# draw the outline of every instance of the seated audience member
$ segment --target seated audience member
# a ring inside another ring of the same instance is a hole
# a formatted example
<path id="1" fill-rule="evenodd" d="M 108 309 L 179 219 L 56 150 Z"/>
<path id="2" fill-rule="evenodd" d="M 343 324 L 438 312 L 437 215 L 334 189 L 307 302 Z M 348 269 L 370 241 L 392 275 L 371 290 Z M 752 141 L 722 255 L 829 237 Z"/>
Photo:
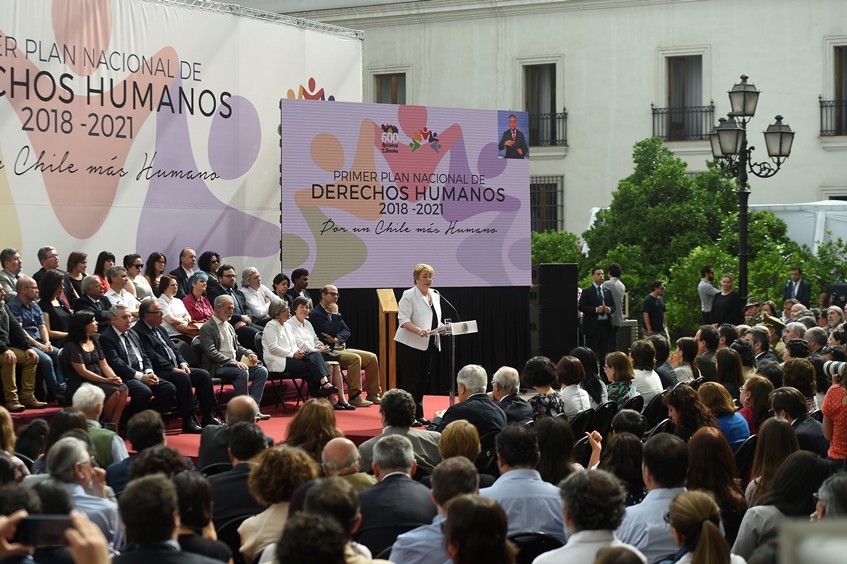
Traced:
<path id="1" fill-rule="evenodd" d="M 785 342 L 786 349 L 783 355 L 783 361 L 787 361 L 790 359 L 799 359 L 808 358 L 811 354 L 811 349 L 808 342 L 802 338 L 794 338 Z"/>
<path id="2" fill-rule="evenodd" d="M 266 450 L 267 446 L 264 433 L 255 423 L 239 422 L 229 430 L 229 451 L 233 469 L 207 477 L 212 490 L 213 510 L 213 519 L 216 530 L 234 518 L 245 515 L 255 515 L 261 513 L 265 508 L 256 501 L 252 495 L 244 495 L 248 490 L 248 479 L 258 457 Z"/>
<path id="3" fill-rule="evenodd" d="M 584 470 L 581 465 L 572 461 L 574 437 L 570 427 L 562 417 L 543 418 L 533 427 L 536 433 L 540 452 L 539 462 L 536 467 L 543 481 L 556 486 L 566 477 L 579 470 Z"/>
<path id="4" fill-rule="evenodd" d="M 695 335 L 695 340 L 698 346 L 697 355 L 694 360 L 694 363 L 697 367 L 701 376 L 707 381 L 715 381 L 716 377 L 715 357 L 719 344 L 720 336 L 716 328 L 710 325 L 701 325 Z"/>
<path id="5" fill-rule="evenodd" d="M 226 421 L 225 426 L 217 426 L 211 425 L 204 428 L 200 440 L 198 459 L 198 467 L 202 470 L 212 464 L 230 462 L 230 456 L 228 451 L 230 431 L 234 425 L 240 422 L 252 423 L 256 421 L 259 411 L 258 406 L 251 396 L 236 396 L 229 401 L 226 410 Z M 273 444 L 272 438 L 269 443 Z"/>
<path id="6" fill-rule="evenodd" d="M 145 264 L 144 275 L 146 281 L 151 288 L 155 298 L 161 297 L 161 289 L 160 285 L 161 277 L 165 274 L 165 270 L 167 263 L 167 259 L 163 253 L 155 251 L 149 255 Z"/>
<path id="7" fill-rule="evenodd" d="M 770 407 L 769 395 L 774 389 L 770 381 L 760 376 L 753 376 L 746 381 L 740 391 L 740 402 L 742 407 L 739 412 L 746 419 L 751 434 L 758 434 L 759 428 L 764 421 L 770 417 L 769 411 Z"/>
<path id="8" fill-rule="evenodd" d="M 456 497 L 446 505 L 447 517 L 444 522 L 445 526 L 445 543 L 452 562 L 456 564 L 514 564 L 518 549 L 507 537 L 507 520 L 503 509 L 494 501 L 480 496 L 464 494 Z"/>
<path id="9" fill-rule="evenodd" d="M 163 318 L 161 304 L 151 299 L 143 301 L 139 308 L 139 321 L 132 330 L 138 335 L 142 348 L 149 358 L 156 375 L 172 384 L 176 389 L 176 396 L 178 408 L 183 421 L 182 433 L 199 434 L 202 430 L 201 426 L 216 425 L 221 424 L 213 415 L 213 410 L 217 405 L 212 386 L 210 374 L 206 370 L 190 367 L 179 351 L 173 344 L 162 326 Z M 198 406 L 201 412 L 202 422 L 198 421 L 194 413 Z"/>
<path id="10" fill-rule="evenodd" d="M 134 322 L 138 317 L 138 307 L 140 302 L 126 288 L 129 283 L 129 279 L 125 268 L 117 266 L 113 266 L 108 269 L 106 276 L 109 282 L 109 286 L 104 296 L 107 298 L 112 306 L 119 304 L 123 305 L 131 312 Z"/>
<path id="11" fill-rule="evenodd" d="M 741 359 L 739 353 L 729 347 L 718 351 L 715 358 L 716 362 L 716 382 L 724 386 L 730 394 L 733 400 L 739 400 L 740 389 L 744 384 L 745 379 Z"/>
<path id="12" fill-rule="evenodd" d="M 16 441 L 14 445 L 14 451 L 25 456 L 34 461 L 43 453 L 46 436 L 49 430 L 49 425 L 45 420 L 40 418 L 33 420 L 29 423 L 18 428 L 16 435 Z"/>
<path id="13" fill-rule="evenodd" d="M 77 389 L 72 398 L 73 407 L 80 411 L 85 417 L 87 422 L 89 435 L 95 447 L 95 457 L 100 467 L 104 469 L 112 463 L 119 462 L 127 458 L 128 454 L 124 440 L 112 430 L 104 429 L 99 421 L 104 407 L 105 394 L 102 389 L 91 384 L 84 383 Z"/>
<path id="14" fill-rule="evenodd" d="M 536 422 L 543 417 L 554 416 L 564 413 L 564 403 L 560 394 L 553 390 L 552 385 L 557 379 L 556 366 L 548 357 L 536 356 L 527 361 L 520 376 L 524 385 L 533 387 L 537 394 L 530 398 L 528 402 L 532 408 L 533 418 Z"/>
<path id="15" fill-rule="evenodd" d="M 472 462 L 461 456 L 443 459 L 436 467 L 431 476 L 432 487 L 431 492 L 432 499 L 437 508 L 437 514 L 433 519 L 431 524 L 426 524 L 398 536 L 392 548 L 389 560 L 396 563 L 413 564 L 443 564 L 450 559 L 445 543 L 442 524 L 445 518 L 445 504 L 461 494 L 477 494 L 479 490 L 478 473 Z"/>
<path id="16" fill-rule="evenodd" d="M 628 432 L 617 432 L 603 450 L 598 468 L 610 472 L 618 478 L 626 489 L 625 507 L 629 507 L 641 503 L 647 493 L 644 485 L 642 467 L 642 461 L 643 445 L 640 438 Z"/>
<path id="17" fill-rule="evenodd" d="M 827 455 L 834 470 L 842 468 L 844 459 L 847 458 L 847 435 L 844 431 L 847 426 L 847 381 L 845 377 L 846 364 L 839 362 L 826 362 L 825 367 L 825 373 L 831 377 L 833 384 L 826 393 L 825 399 L 821 410 L 824 416 L 822 426 L 825 438 L 830 441 L 830 447 Z"/>
<path id="18" fill-rule="evenodd" d="M 16 281 L 17 296 L 8 302 L 8 307 L 24 331 L 30 345 L 30 349 L 38 355 L 37 377 L 46 384 L 48 401 L 56 401 L 63 405 L 66 391 L 66 383 L 59 366 L 59 349 L 51 344 L 43 312 L 37 302 L 38 294 L 38 286 L 34 279 L 23 275 Z"/>
<path id="19" fill-rule="evenodd" d="M 788 422 L 780 419 L 771 418 L 763 424 L 758 437 L 753 461 L 752 472 L 754 479 L 749 482 L 746 489 L 745 495 L 748 506 L 752 507 L 758 504 L 759 499 L 768 495 L 772 492 L 777 472 L 784 462 L 790 455 L 799 450 L 799 445 L 792 427 Z"/>
<path id="20" fill-rule="evenodd" d="M 736 326 L 729 323 L 724 323 L 717 327 L 719 338 L 718 350 L 721 350 L 730 346 L 738 337 L 738 331 Z"/>
<path id="21" fill-rule="evenodd" d="M 65 484 L 51 478 L 33 483 L 25 489 L 30 489 L 36 493 L 41 503 L 41 513 L 45 515 L 69 516 L 74 510 L 73 500 Z M 41 564 L 54 564 L 74 562 L 66 546 L 55 546 L 53 547 L 36 547 L 32 559 Z M 103 539 L 103 547 L 107 543 Z"/>
<path id="22" fill-rule="evenodd" d="M 698 346 L 696 340 L 690 337 L 681 337 L 677 342 L 677 348 L 669 362 L 673 365 L 678 382 L 688 383 L 701 376 L 695 362 Z"/>
<path id="23" fill-rule="evenodd" d="M 449 424 L 442 433 L 438 447 L 441 460 L 458 456 L 464 457 L 470 461 L 477 463 L 481 452 L 481 445 L 479 435 L 475 427 L 466 420 L 457 420 Z M 480 487 L 488 487 L 494 484 L 495 477 L 487 473 L 481 473 L 479 477 Z M 423 476 L 420 481 L 427 487 L 431 487 L 431 476 Z"/>
<path id="24" fill-rule="evenodd" d="M 816 411 L 817 407 L 815 396 L 817 392 L 816 385 L 817 376 L 813 365 L 807 358 L 791 358 L 783 364 L 783 385 L 797 389 L 805 396 L 808 412 Z"/>
<path id="25" fill-rule="evenodd" d="M 7 302 L 14 298 L 16 294 L 15 283 L 20 276 L 22 268 L 22 262 L 20 254 L 17 249 L 11 248 L 5 248 L 0 253 L 0 265 L 2 265 L 2 270 L 0 270 L 0 287 L 6 295 L 1 298 Z"/>
<path id="26" fill-rule="evenodd" d="M 258 358 L 253 351 L 240 345 L 237 341 L 234 329 L 228 322 L 234 311 L 233 300 L 228 296 L 221 295 L 215 298 L 215 309 L 211 320 L 203 325 L 200 332 L 200 342 L 203 350 L 202 367 L 214 377 L 223 377 L 234 378 L 235 395 L 248 395 L 248 382 L 252 382 L 249 387 L 249 393 L 260 406 L 268 374 L 267 368 L 258 364 Z M 241 357 L 247 357 L 250 365 L 241 362 Z M 267 419 L 270 417 L 259 413 L 259 419 Z"/>
<path id="27" fill-rule="evenodd" d="M 601 405 L 609 401 L 606 383 L 599 375 L 600 367 L 595 352 L 587 347 L 578 347 L 570 351 L 569 355 L 576 358 L 582 363 L 586 376 L 580 386 L 588 393 L 591 407 L 595 409 Z"/>
<path id="28" fill-rule="evenodd" d="M 312 301 L 311 297 L 307 290 L 309 282 L 309 271 L 304 268 L 299 268 L 292 271 L 291 277 L 292 285 L 288 292 L 293 300 L 299 297 L 303 297 L 310 302 Z"/>
<path id="29" fill-rule="evenodd" d="M 288 275 L 280 273 L 273 278 L 272 286 L 275 296 L 279 299 L 286 301 L 289 305 L 289 309 L 292 309 L 294 296 L 293 298 L 288 292 L 291 286 L 291 281 Z"/>
<path id="30" fill-rule="evenodd" d="M 13 413 L 24 411 L 27 407 L 38 409 L 45 407 L 46 403 L 37 400 L 34 395 L 36 380 L 36 373 L 39 356 L 32 348 L 25 332 L 5 302 L 0 307 L 0 353 L 0 378 L 3 384 L 6 408 Z M 20 402 L 17 391 L 16 378 L 16 366 L 22 366 Z M 2 300 L 4 290 L 0 286 L 0 300 Z"/>
<path id="31" fill-rule="evenodd" d="M 624 543 L 615 537 L 614 531 L 620 524 L 625 514 L 626 508 L 624 501 L 627 493 L 617 478 L 611 473 L 601 470 L 588 470 L 583 472 L 578 472 L 565 479 L 559 486 L 563 505 L 565 529 L 569 541 L 565 546 L 545 553 L 535 559 L 533 564 L 550 564 L 562 562 L 593 562 L 598 551 L 605 547 L 625 547 L 638 557 L 640 562 L 647 563 L 646 557 L 635 547 Z"/>
<path id="32" fill-rule="evenodd" d="M 37 257 L 41 266 L 39 270 L 34 273 L 32 277 L 38 284 L 46 272 L 49 270 L 59 269 L 60 261 L 59 255 L 55 247 L 49 246 L 38 248 Z"/>
<path id="33" fill-rule="evenodd" d="M 643 454 L 643 475 L 648 494 L 641 503 L 627 508 L 624 518 L 616 532 L 617 537 L 623 542 L 634 546 L 642 552 L 649 562 L 657 562 L 672 557 L 678 550 L 672 534 L 664 520 L 671 501 L 675 496 L 685 490 L 684 486 L 688 471 L 689 454 L 686 444 L 677 436 L 660 432 L 645 443 Z"/>
<path id="34" fill-rule="evenodd" d="M 243 294 L 237 287 L 235 268 L 229 264 L 222 264 L 217 271 L 218 285 L 207 288 L 207 298 L 213 302 L 219 295 L 228 295 L 233 301 L 233 313 L 229 320 L 238 338 L 239 343 L 246 348 L 254 347 L 255 335 L 262 330 L 260 326 L 254 324 L 248 313 L 247 305 Z"/>
<path id="35" fill-rule="evenodd" d="M 68 393 L 73 393 L 84 383 L 91 383 L 105 392 L 104 412 L 105 420 L 115 426 L 119 425 L 128 395 L 128 389 L 121 378 L 117 376 L 107 362 L 99 340 L 92 337 L 97 333 L 98 325 L 93 311 L 83 310 L 74 312 L 69 323 L 68 334 L 63 351 L 63 362 L 65 366 L 65 373 L 68 378 Z"/>
<path id="36" fill-rule="evenodd" d="M 528 402 L 519 396 L 520 380 L 516 369 L 504 365 L 496 371 L 492 378 L 492 391 L 489 396 L 506 414 L 507 422 L 525 423 L 532 420 L 532 408 Z"/>
<path id="37" fill-rule="evenodd" d="M 779 360 L 770 347 L 770 332 L 765 326 L 755 326 L 750 328 L 745 337 L 753 345 L 756 356 L 757 367 L 764 361 L 768 361 L 779 362 Z"/>
<path id="38" fill-rule="evenodd" d="M 0 553 L 3 563 L 42 564 L 67 563 L 74 562 L 66 548 L 61 546 L 49 547 L 32 547 L 12 542 L 16 526 L 22 526 L 17 522 L 26 517 L 36 518 L 43 513 L 63 513 L 67 515 L 73 508 L 73 503 L 64 485 L 53 480 L 48 480 L 37 489 L 14 484 L 4 484 L 0 489 L 0 519 L 3 525 L 2 538 L 3 547 Z M 109 562 L 108 551 L 106 551 L 105 563 Z"/>
<path id="39" fill-rule="evenodd" d="M 248 479 L 249 493 L 266 509 L 260 513 L 248 518 L 239 526 L 238 531 L 241 537 L 241 552 L 247 562 L 253 562 L 266 547 L 276 541 L 281 533 L 289 512 L 289 502 L 296 489 L 304 483 L 317 478 L 319 471 L 317 463 L 303 450 L 283 445 L 267 449 L 258 456 Z"/>
<path id="40" fill-rule="evenodd" d="M 130 284 L 128 284 L 127 290 L 131 292 L 134 288 L 134 297 L 140 302 L 153 296 L 153 290 L 143 273 L 145 265 L 140 255 L 136 253 L 123 256 L 123 264 L 128 276 Z"/>
<path id="41" fill-rule="evenodd" d="M 176 297 L 183 299 L 191 293 L 191 287 L 189 283 L 189 279 L 194 273 L 193 269 L 196 263 L 196 253 L 193 249 L 185 248 L 181 250 L 179 257 L 179 267 L 169 272 L 169 274 L 177 279 L 179 287 Z"/>
<path id="42" fill-rule="evenodd" d="M 770 493 L 760 498 L 758 506 L 749 508 L 742 521 L 738 536 L 732 547 L 732 553 L 746 559 L 761 542 L 762 538 L 767 536 L 783 522 L 786 517 L 801 517 L 806 518 L 815 511 L 816 502 L 814 496 L 830 473 L 827 463 L 816 454 L 800 450 L 788 457 L 777 473 Z"/>
<path id="43" fill-rule="evenodd" d="M 378 483 L 374 477 L 361 471 L 362 458 L 354 442 L 342 437 L 338 437 L 329 441 L 324 448 L 321 459 L 321 464 L 324 477 L 337 477 L 349 483 L 356 492 L 362 491 Z"/>
<path id="44" fill-rule="evenodd" d="M 30 472 L 27 467 L 23 462 L 16 454 L 16 439 L 14 431 L 14 424 L 8 411 L 0 405 L 0 452 L 0 458 L 7 458 L 12 464 L 14 470 L 13 475 L 14 482 L 20 483 Z"/>
<path id="45" fill-rule="evenodd" d="M 774 389 L 778 388 L 783 386 L 783 372 L 782 367 L 777 361 L 765 361 L 757 362 L 755 375 L 763 377 L 770 381 Z"/>
<path id="46" fill-rule="evenodd" d="M 143 450 L 138 457 L 130 466 L 130 481 L 146 476 L 159 473 L 169 476 L 181 472 L 194 470 L 193 464 L 190 459 L 179 454 L 177 450 L 173 448 L 165 446 L 156 446 Z"/>
<path id="47" fill-rule="evenodd" d="M 655 334 L 645 337 L 645 340 L 653 344 L 655 352 L 655 371 L 660 377 L 662 388 L 665 389 L 678 383 L 678 379 L 675 371 L 668 361 L 670 354 L 670 347 L 668 342 L 663 335 Z"/>
<path id="48" fill-rule="evenodd" d="M 74 429 L 83 431 L 87 434 L 88 428 L 86 420 L 84 415 L 74 408 L 70 407 L 66 407 L 55 413 L 50 422 L 48 432 L 45 438 L 41 456 L 34 460 L 31 470 L 31 474 L 42 474 L 46 473 L 46 454 L 53 445 L 69 431 Z"/>
<path id="49" fill-rule="evenodd" d="M 310 454 L 314 460 L 320 460 L 324 447 L 331 439 L 344 436 L 343 432 L 338 428 L 334 412 L 330 405 L 325 399 L 311 398 L 304 403 L 292 420 L 287 430 L 285 444 L 294 448 L 298 448 Z"/>
<path id="50" fill-rule="evenodd" d="M 738 338 L 729 346 L 739 354 L 742 363 L 743 375 L 745 380 L 756 373 L 756 354 L 752 344 L 748 341 L 742 338 Z"/>
<path id="51" fill-rule="evenodd" d="M 775 390 L 770 394 L 771 406 L 775 417 L 787 420 L 794 429 L 800 449 L 814 452 L 825 458 L 829 449 L 830 443 L 825 437 L 821 423 L 810 416 L 805 398 L 801 392 L 795 388 L 783 387 Z"/>
<path id="52" fill-rule="evenodd" d="M 700 491 L 679 493 L 671 502 L 669 511 L 670 525 L 675 540 L 680 549 L 676 563 L 689 564 L 695 562 L 708 562 L 712 564 L 745 564 L 745 560 L 739 556 L 730 554 L 730 548 L 720 529 L 721 515 L 718 505 L 709 493 Z"/>
<path id="53" fill-rule="evenodd" d="M 73 309 L 73 305 L 77 299 L 83 295 L 82 286 L 82 281 L 87 274 L 86 272 L 87 266 L 87 254 L 79 251 L 74 251 L 69 254 L 67 262 L 67 269 L 64 281 L 64 291 L 69 303 L 69 309 Z"/>
<path id="54" fill-rule="evenodd" d="M 204 476 L 195 472 L 179 472 L 170 477 L 176 490 L 179 507 L 179 516 L 178 541 L 181 550 L 186 553 L 203 555 L 221 562 L 230 562 L 232 557 L 232 551 L 225 543 L 216 539 L 217 535 L 211 520 L 212 502 L 210 485 Z"/>
<path id="55" fill-rule="evenodd" d="M 212 318 L 214 314 L 214 310 L 211 303 L 204 295 L 206 291 L 208 283 L 208 276 L 203 272 L 195 272 L 188 280 L 190 290 L 188 294 L 181 299 L 193 322 L 204 324 Z"/>
<path id="56" fill-rule="evenodd" d="M 139 456 L 146 449 L 158 446 L 165 446 L 166 440 L 164 427 L 161 416 L 158 412 L 148 409 L 134 415 L 129 419 L 126 430 L 127 439 L 136 453 L 106 467 L 106 483 L 117 493 L 123 491 L 128 483 L 130 466 Z"/>
<path id="57" fill-rule="evenodd" d="M 704 382 L 697 391 L 701 402 L 713 415 L 719 428 L 734 452 L 750 435 L 749 427 L 746 420 L 737 410 L 729 393 L 724 386 L 714 382 Z"/>
<path id="58" fill-rule="evenodd" d="M 53 346 L 61 348 L 67 335 L 68 324 L 71 316 L 70 303 L 65 297 L 63 289 L 64 274 L 57 270 L 50 270 L 43 276 L 38 286 L 40 298 L 38 304 L 43 314 L 49 339 Z"/>
<path id="59" fill-rule="evenodd" d="M 141 345 L 138 335 L 130 330 L 132 325 L 132 317 L 130 311 L 124 305 L 116 304 L 108 312 L 112 321 L 111 326 L 101 334 L 100 341 L 108 363 L 113 372 L 126 384 L 131 401 L 127 409 L 128 417 L 148 408 L 164 413 L 168 411 L 172 403 L 176 390 L 173 384 L 157 376 L 154 372 L 149 358 Z"/>
<path id="60" fill-rule="evenodd" d="M 644 436 L 647 424 L 646 419 L 640 412 L 630 409 L 622 409 L 612 418 L 612 431 L 614 435 L 625 433 L 630 433 L 635 436 L 640 438 Z"/>
<path id="61" fill-rule="evenodd" d="M 564 405 L 564 412 L 570 422 L 580 413 L 590 408 L 590 398 L 588 394 L 581 386 L 585 378 L 585 371 L 580 361 L 574 357 L 570 356 L 563 356 L 557 365 L 557 378 L 558 382 L 561 386 L 560 394 L 562 397 Z"/>
<path id="62" fill-rule="evenodd" d="M 165 329 L 171 337 L 190 339 L 199 334 L 199 330 L 184 305 L 183 301 L 175 296 L 179 287 L 177 280 L 169 275 L 163 275 L 160 279 L 158 301 L 162 309 Z"/>
<path id="63" fill-rule="evenodd" d="M 261 283 L 261 276 L 257 268 L 251 267 L 247 267 L 242 272 L 242 277 L 241 292 L 244 297 L 247 307 L 247 315 L 251 318 L 253 322 L 260 326 L 264 326 L 270 319 L 267 312 L 269 304 L 275 299 L 273 292 L 266 286 Z"/>
<path id="64" fill-rule="evenodd" d="M 110 284 L 107 275 L 108 269 L 115 265 L 115 255 L 108 251 L 101 251 L 98 255 L 98 257 L 95 263 L 94 274 L 100 281 L 104 289 L 104 293 L 109 290 Z"/>
<path id="65" fill-rule="evenodd" d="M 630 357 L 623 353 L 615 351 L 608 354 L 605 358 L 605 373 L 610 383 L 607 388 L 609 400 L 615 402 L 620 410 L 626 402 L 639 394 L 634 384 L 635 377 Z"/>
<path id="66" fill-rule="evenodd" d="M 804 335 L 805 340 L 809 343 L 811 354 L 820 354 L 820 351 L 827 345 L 828 337 L 827 333 L 822 327 L 813 327 L 815 328 L 808 329 Z"/>
<path id="67" fill-rule="evenodd" d="M 644 396 L 645 408 L 652 399 L 663 391 L 661 380 L 654 370 L 655 360 L 655 350 L 652 343 L 643 340 L 634 342 L 630 351 L 630 358 L 632 362 L 634 374 L 633 384 L 640 395 Z"/>
<path id="68" fill-rule="evenodd" d="M 540 457 L 537 434 L 533 428 L 525 425 L 511 424 L 498 434 L 496 439 L 497 455 L 500 476 L 491 487 L 482 489 L 480 495 L 493 499 L 501 505 L 508 516 L 509 534 L 527 530 L 540 531 L 551 535 L 565 543 L 564 526 L 558 489 L 551 484 L 544 482 L 536 468 Z"/>
<path id="69" fill-rule="evenodd" d="M 288 520 L 277 543 L 277 561 L 289 564 L 346 564 L 345 552 L 348 535 L 341 526 L 332 518 L 304 513 L 300 513 Z"/>
<path id="70" fill-rule="evenodd" d="M 115 503 L 107 499 L 105 493 L 105 470 L 94 467 L 94 460 L 84 441 L 71 437 L 67 437 L 58 440 L 46 454 L 46 469 L 50 476 L 64 483 L 70 491 L 76 510 L 86 514 L 105 536 L 109 544 L 110 550 L 115 550 L 121 546 L 122 539 L 121 516 Z"/>
<path id="71" fill-rule="evenodd" d="M 440 432 L 452 421 L 460 419 L 466 419 L 476 427 L 481 437 L 489 433 L 501 431 L 506 425 L 506 414 L 492 402 L 486 393 L 488 379 L 485 370 L 481 366 L 472 364 L 464 367 L 460 370 L 457 376 L 458 403 L 450 407 L 445 412 L 436 412 L 436 417 L 431 426 L 432 430 Z"/>
<path id="72" fill-rule="evenodd" d="M 727 542 L 734 543 L 742 518 L 748 507 L 744 495 L 736 479 L 736 468 L 733 454 L 726 440 L 717 428 L 706 427 L 696 431 L 688 443 L 690 461 L 686 486 L 689 490 L 706 490 L 712 494 L 720 509 L 720 520 L 723 524 Z"/>
<path id="73" fill-rule="evenodd" d="M 221 263 L 221 259 L 219 253 L 212 251 L 205 251 L 197 258 L 197 265 L 200 271 L 204 272 L 207 275 L 208 291 L 219 284 L 219 280 L 216 272 Z"/>
<path id="74" fill-rule="evenodd" d="M 189 552 L 181 552 L 176 544 L 179 538 L 180 526 L 180 506 L 175 485 L 165 476 L 156 474 L 138 479 L 129 484 L 120 499 L 121 514 L 126 530 L 127 536 L 131 544 L 128 550 L 112 560 L 116 564 L 138 564 L 142 562 L 178 562 L 188 564 L 215 564 L 220 561 L 202 555 Z"/>
<path id="75" fill-rule="evenodd" d="M 378 554 L 394 543 L 398 535 L 419 526 L 429 524 L 438 512 L 432 500 L 430 490 L 421 484 L 412 480 L 416 465 L 411 442 L 403 435 L 389 435 L 381 438 L 374 447 L 373 472 L 379 483 L 359 493 L 362 517 L 362 521 L 359 528 L 354 535 L 354 539 L 368 548 L 374 554 Z"/>
<path id="76" fill-rule="evenodd" d="M 818 490 L 816 498 L 817 499 L 815 513 L 810 517 L 814 521 L 825 519 L 829 519 L 842 518 L 847 516 L 847 473 L 843 472 L 838 472 L 825 480 Z"/>
<path id="77" fill-rule="evenodd" d="M 699 429 L 705 427 L 717 427 L 716 422 L 710 411 L 701 402 L 697 391 L 687 384 L 678 384 L 668 391 L 662 399 L 662 403 L 668 408 L 668 416 L 674 423 L 675 428 L 674 434 L 686 442 Z"/>

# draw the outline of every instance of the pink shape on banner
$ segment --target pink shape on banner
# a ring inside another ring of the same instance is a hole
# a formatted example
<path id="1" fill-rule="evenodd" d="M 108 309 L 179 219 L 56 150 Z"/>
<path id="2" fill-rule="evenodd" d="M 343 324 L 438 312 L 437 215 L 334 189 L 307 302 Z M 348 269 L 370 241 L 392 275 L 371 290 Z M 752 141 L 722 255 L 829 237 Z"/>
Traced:
<path id="1" fill-rule="evenodd" d="M 243 175 L 254 165 L 259 153 L 261 142 L 261 126 L 258 113 L 252 103 L 242 96 L 232 96 L 227 103 L 233 108 L 230 118 L 223 118 L 219 112 L 214 115 L 209 135 L 209 147 L 208 156 L 214 170 L 223 179 L 230 180 Z"/>
<path id="2" fill-rule="evenodd" d="M 64 62 L 79 76 L 89 76 L 95 73 L 98 69 L 84 63 L 83 48 L 95 53 L 94 60 L 99 60 L 102 53 L 109 48 L 112 30 L 112 14 L 110 0 L 53 0 L 52 5 L 52 17 L 53 29 L 60 55 L 64 60 L 64 53 L 60 52 L 63 45 L 77 48 L 77 55 L 74 61 L 68 59 Z M 51 53 L 47 52 L 38 55 L 48 60 Z M 42 46 L 47 47 L 48 43 L 42 41 Z"/>
<path id="3" fill-rule="evenodd" d="M 225 256 L 270 256 L 279 252 L 280 228 L 221 202 L 210 190 L 203 178 L 187 179 L 153 177 L 150 181 L 138 228 L 137 245 L 138 251 L 143 257 L 153 251 L 161 251 L 173 261 L 183 247 L 191 247 L 198 251 L 213 249 Z M 147 155 L 148 164 L 153 159 L 153 169 L 167 171 L 176 170 L 197 172 L 198 168 L 192 151 L 186 115 L 161 112 L 157 116 L 156 155 Z M 235 170 L 242 168 L 235 162 L 240 156 L 232 153 L 223 157 L 224 162 L 211 164 L 215 168 Z M 178 79 L 172 88 L 172 95 L 175 99 L 180 81 Z"/>

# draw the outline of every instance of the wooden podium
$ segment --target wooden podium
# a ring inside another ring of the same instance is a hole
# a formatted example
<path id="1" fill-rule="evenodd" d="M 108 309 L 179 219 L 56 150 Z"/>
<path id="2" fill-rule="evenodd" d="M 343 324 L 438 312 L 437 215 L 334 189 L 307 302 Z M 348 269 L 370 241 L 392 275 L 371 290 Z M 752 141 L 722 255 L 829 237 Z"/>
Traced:
<path id="1" fill-rule="evenodd" d="M 398 304 L 393 289 L 376 289 L 379 305 L 379 359 L 381 380 L 381 386 L 384 391 L 396 388 L 396 344 L 394 339 L 397 329 Z"/>

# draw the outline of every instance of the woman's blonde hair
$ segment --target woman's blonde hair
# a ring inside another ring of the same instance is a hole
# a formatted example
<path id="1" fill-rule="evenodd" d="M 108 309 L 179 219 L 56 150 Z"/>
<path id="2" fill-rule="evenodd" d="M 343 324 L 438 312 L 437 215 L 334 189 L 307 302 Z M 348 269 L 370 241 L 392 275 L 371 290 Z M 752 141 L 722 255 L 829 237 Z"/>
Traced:
<path id="1" fill-rule="evenodd" d="M 678 494 L 671 502 L 669 511 L 671 527 L 682 537 L 683 545 L 692 552 L 692 564 L 730 564 L 730 548 L 720 530 L 720 509 L 711 493 L 703 491 L 690 491 Z"/>
<path id="2" fill-rule="evenodd" d="M 0 449 L 11 455 L 14 454 L 16 439 L 13 422 L 9 412 L 6 408 L 0 406 Z"/>
<path id="3" fill-rule="evenodd" d="M 475 426 L 466 420 L 457 420 L 448 424 L 442 432 L 439 444 L 439 452 L 443 460 L 456 456 L 463 456 L 472 462 L 476 460 L 481 451 L 481 447 L 479 435 Z"/>
<path id="4" fill-rule="evenodd" d="M 434 271 L 433 267 L 429 265 L 424 263 L 420 263 L 415 266 L 413 273 L 414 281 L 416 282 L 423 272 L 428 272 L 432 276 L 434 276 Z"/>
<path id="5" fill-rule="evenodd" d="M 632 363 L 629 357 L 623 352 L 616 351 L 608 354 L 605 358 L 606 365 L 614 369 L 613 381 L 624 382 L 634 380 L 634 375 Z"/>

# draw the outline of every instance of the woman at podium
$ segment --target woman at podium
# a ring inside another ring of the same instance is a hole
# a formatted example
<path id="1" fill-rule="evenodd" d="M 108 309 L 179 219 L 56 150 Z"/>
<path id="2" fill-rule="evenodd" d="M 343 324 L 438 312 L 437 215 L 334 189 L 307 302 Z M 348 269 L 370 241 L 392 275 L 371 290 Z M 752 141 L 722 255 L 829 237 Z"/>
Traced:
<path id="1" fill-rule="evenodd" d="M 411 393 L 414 398 L 416 406 L 416 421 L 414 426 L 427 426 L 430 422 L 424 417 L 423 398 L 428 382 L 433 357 L 440 349 L 440 333 L 444 332 L 444 326 L 439 321 L 441 317 L 440 294 L 431 288 L 435 270 L 428 264 L 417 264 L 413 272 L 415 286 L 404 292 L 398 304 L 398 329 L 394 339 L 397 343 L 397 380 L 399 387 Z"/>

